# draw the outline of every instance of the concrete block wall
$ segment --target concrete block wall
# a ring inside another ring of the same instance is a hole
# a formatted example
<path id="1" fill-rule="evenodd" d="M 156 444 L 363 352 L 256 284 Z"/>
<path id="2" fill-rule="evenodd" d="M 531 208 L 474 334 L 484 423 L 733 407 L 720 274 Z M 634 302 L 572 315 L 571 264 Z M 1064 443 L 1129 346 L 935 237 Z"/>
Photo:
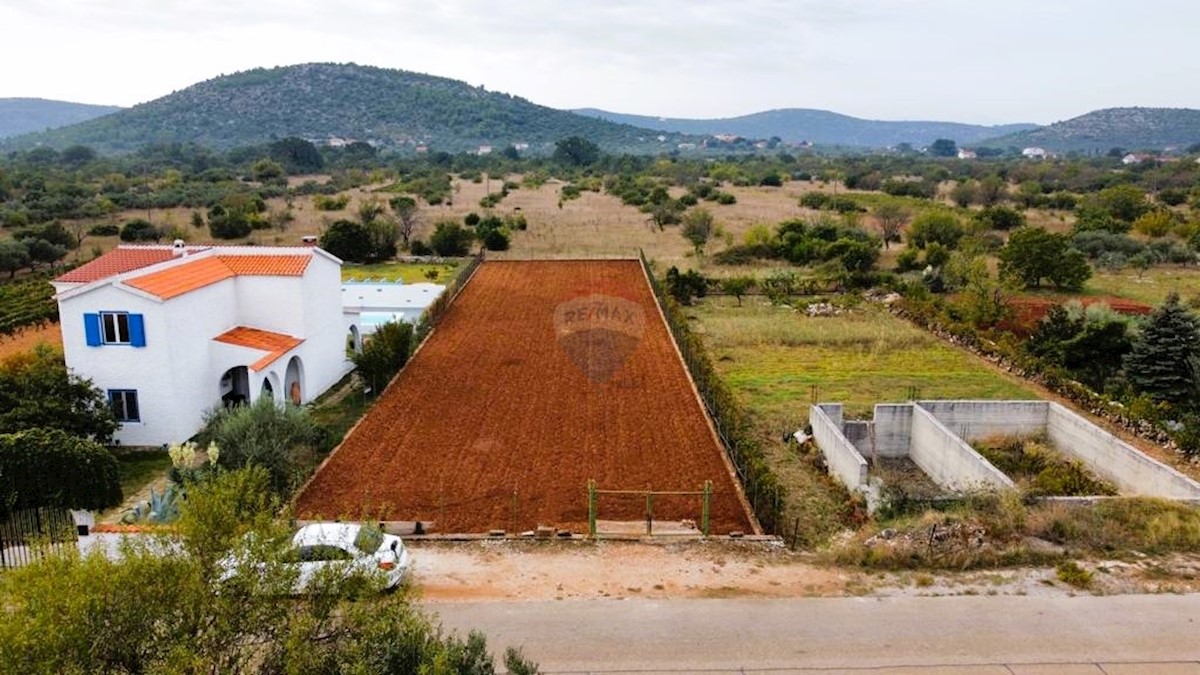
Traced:
<path id="1" fill-rule="evenodd" d="M 1174 469 L 1147 456 L 1059 403 L 1049 403 L 1046 430 L 1049 439 L 1059 451 L 1082 462 L 1087 468 L 1115 485 L 1122 494 L 1158 497 L 1172 499 L 1200 499 L 1200 484 Z"/>
<path id="2" fill-rule="evenodd" d="M 870 458 L 873 452 L 872 441 L 872 437 L 873 423 L 869 421 L 851 420 L 849 421 L 843 421 L 842 428 L 843 433 L 847 439 L 859 452 L 865 458 Z"/>
<path id="3" fill-rule="evenodd" d="M 918 402 L 919 406 L 929 412 L 953 433 L 969 442 L 995 436 L 1024 436 L 1042 433 L 1046 429 L 1049 403 L 1045 401 L 944 400 Z"/>
<path id="4" fill-rule="evenodd" d="M 911 428 L 913 404 L 905 403 L 903 404 L 877 404 L 874 408 L 874 456 L 885 458 L 902 458 L 908 456 L 911 443 Z"/>
<path id="5" fill-rule="evenodd" d="M 865 491 L 868 487 L 868 466 L 866 461 L 854 446 L 845 436 L 842 430 L 842 406 L 838 404 L 819 404 L 811 407 L 809 420 L 813 431 L 813 437 L 824 456 L 830 472 L 838 478 L 852 491 Z"/>
<path id="6" fill-rule="evenodd" d="M 929 411 L 919 405 L 913 407 L 911 421 L 911 442 L 908 455 L 930 478 L 940 485 L 952 490 L 965 490 L 983 488 L 1014 488 L 1014 482 L 997 469 L 942 423 Z"/>

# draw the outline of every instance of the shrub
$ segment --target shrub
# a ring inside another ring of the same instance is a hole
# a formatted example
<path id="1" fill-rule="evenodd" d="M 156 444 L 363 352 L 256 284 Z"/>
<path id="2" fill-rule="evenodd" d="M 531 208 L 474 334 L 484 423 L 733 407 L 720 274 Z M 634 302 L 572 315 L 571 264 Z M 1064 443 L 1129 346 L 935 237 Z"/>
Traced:
<path id="1" fill-rule="evenodd" d="M 323 211 L 334 211 L 343 210 L 349 204 L 349 195 L 344 194 L 338 195 L 316 195 L 314 198 L 314 205 L 316 209 Z"/>
<path id="2" fill-rule="evenodd" d="M 464 218 L 464 224 L 469 227 L 474 227 L 478 225 L 481 219 L 478 213 L 472 212 L 467 214 Z"/>
<path id="3" fill-rule="evenodd" d="M 143 219 L 135 219 L 126 222 L 122 227 L 120 231 L 120 240 L 127 242 L 152 241 L 158 241 L 161 237 L 159 230 L 151 223 Z"/>
<path id="4" fill-rule="evenodd" d="M 9 510 L 53 506 L 76 509 L 98 510 L 117 506 L 122 500 L 118 463 L 109 451 L 98 443 L 82 439 L 61 430 L 40 428 L 0 435 L 0 521 Z"/>
<path id="5" fill-rule="evenodd" d="M 205 446 L 214 442 L 219 449 L 219 465 L 229 471 L 257 465 L 267 471 L 272 489 L 281 496 L 300 483 L 307 474 L 312 454 L 320 444 L 323 432 L 310 417 L 307 408 L 276 401 L 269 397 L 260 397 L 254 404 L 215 408 L 205 415 L 205 425 L 197 435 L 198 445 Z"/>
<path id="6" fill-rule="evenodd" d="M 344 219 L 335 221 L 320 237 L 320 246 L 329 253 L 343 260 L 351 262 L 366 262 L 372 255 L 375 247 L 369 232 L 361 223 Z"/>
<path id="7" fill-rule="evenodd" d="M 678 302 L 684 305 L 690 305 L 695 297 L 703 297 L 707 294 L 708 280 L 695 270 L 690 270 L 683 274 L 673 265 L 667 272 L 665 280 L 666 291 Z"/>
<path id="8" fill-rule="evenodd" d="M 353 360 L 361 378 L 374 394 L 378 395 L 392 378 L 407 362 L 412 346 L 413 329 L 411 324 L 393 321 L 382 325 L 366 340 L 362 352 L 354 355 Z"/>
<path id="9" fill-rule="evenodd" d="M 824 208 L 830 197 L 827 193 L 815 191 L 804 193 L 799 200 L 799 204 L 804 207 L 819 210 Z"/>
<path id="10" fill-rule="evenodd" d="M 435 224 L 435 230 L 430 241 L 431 248 L 437 255 L 448 257 L 464 256 L 468 254 L 470 244 L 474 239 L 473 233 L 465 229 L 454 221 L 443 221 Z"/>
<path id="11" fill-rule="evenodd" d="M 413 239 L 410 245 L 410 253 L 415 256 L 428 256 L 433 254 L 433 249 L 428 246 L 423 240 L 417 239 Z"/>
<path id="12" fill-rule="evenodd" d="M 965 232 L 957 217 L 948 211 L 940 210 L 932 210 L 924 213 L 917 217 L 911 225 L 908 239 L 910 244 L 923 250 L 929 243 L 936 242 L 951 250 L 956 249 Z"/>
<path id="13" fill-rule="evenodd" d="M 109 223 L 103 223 L 92 226 L 88 231 L 89 236 L 116 236 L 120 234 L 121 228 L 115 224 Z"/>
<path id="14" fill-rule="evenodd" d="M 1015 229 L 1024 225 L 1026 221 L 1025 215 L 1010 207 L 1002 206 L 989 206 L 976 213 L 974 217 L 975 221 L 986 229 L 1007 230 Z"/>

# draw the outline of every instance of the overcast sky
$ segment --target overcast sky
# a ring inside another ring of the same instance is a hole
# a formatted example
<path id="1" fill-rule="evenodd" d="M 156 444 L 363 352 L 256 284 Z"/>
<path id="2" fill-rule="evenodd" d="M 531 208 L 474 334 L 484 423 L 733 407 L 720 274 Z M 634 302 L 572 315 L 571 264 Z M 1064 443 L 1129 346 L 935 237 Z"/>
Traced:
<path id="1" fill-rule="evenodd" d="M 123 106 L 148 101 L 206 79 L 246 69 L 311 62 L 347 62 L 416 71 L 458 79 L 557 108 L 597 107 L 619 112 L 678 117 L 725 117 L 784 107 L 820 108 L 874 119 L 933 119 L 980 123 L 1053 122 L 1099 108 L 1118 106 L 1200 107 L 1200 3 L 1195 0 L 533 0 L 353 0 L 0 0 L 0 97 L 37 97 Z"/>

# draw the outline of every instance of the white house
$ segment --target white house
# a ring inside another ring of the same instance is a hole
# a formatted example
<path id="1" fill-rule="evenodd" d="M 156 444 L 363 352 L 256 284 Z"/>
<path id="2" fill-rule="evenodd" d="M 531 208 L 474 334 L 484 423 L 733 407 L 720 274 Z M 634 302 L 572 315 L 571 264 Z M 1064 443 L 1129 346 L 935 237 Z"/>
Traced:
<path id="1" fill-rule="evenodd" d="M 371 335 L 380 325 L 393 321 L 401 321 L 416 324 L 425 310 L 442 294 L 446 287 L 442 285 L 424 282 L 408 284 L 398 281 L 363 281 L 351 280 L 342 283 L 342 306 L 347 315 L 354 318 L 353 323 L 358 326 L 362 336 Z"/>
<path id="2" fill-rule="evenodd" d="M 299 404 L 311 401 L 353 368 L 346 355 L 347 335 L 358 345 L 357 319 L 342 312 L 339 259 L 316 247 L 187 247 L 177 241 L 174 246 L 123 246 L 55 279 L 66 365 L 105 392 L 121 424 L 115 438 L 125 445 L 156 445 L 185 441 L 201 427 L 204 412 L 218 405 L 253 401 L 265 396 Z"/>
<path id="3" fill-rule="evenodd" d="M 1038 147 L 1027 147 L 1022 150 L 1022 157 L 1029 159 L 1045 159 L 1049 156 L 1045 149 Z"/>
<path id="4" fill-rule="evenodd" d="M 976 159 L 977 155 L 976 151 L 963 148 L 958 148 L 957 155 L 958 159 Z"/>

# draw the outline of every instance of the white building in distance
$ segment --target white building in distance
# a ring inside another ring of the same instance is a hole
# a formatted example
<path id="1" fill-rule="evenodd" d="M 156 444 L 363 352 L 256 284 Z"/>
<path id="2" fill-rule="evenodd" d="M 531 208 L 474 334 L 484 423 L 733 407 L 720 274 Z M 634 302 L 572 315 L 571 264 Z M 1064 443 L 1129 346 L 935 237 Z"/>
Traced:
<path id="1" fill-rule="evenodd" d="M 341 260 L 316 247 L 188 247 L 177 241 L 174 246 L 122 246 L 55 279 L 66 365 L 105 392 L 121 425 L 115 438 L 124 445 L 146 446 L 185 441 L 201 428 L 204 412 L 217 406 L 256 401 L 263 397 L 300 404 L 309 402 L 353 369 L 347 357 L 348 338 L 358 345 L 357 316 L 344 314 L 341 298 Z"/>

